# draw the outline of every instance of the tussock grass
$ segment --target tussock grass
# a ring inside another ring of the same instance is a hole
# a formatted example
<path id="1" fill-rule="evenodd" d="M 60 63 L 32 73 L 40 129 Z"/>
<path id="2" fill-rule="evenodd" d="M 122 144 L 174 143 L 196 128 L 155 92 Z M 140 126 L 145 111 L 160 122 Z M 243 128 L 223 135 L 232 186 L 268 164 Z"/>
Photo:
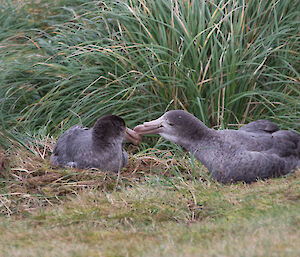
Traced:
<path id="1" fill-rule="evenodd" d="M 3 60 L 1 66 L 1 126 L 9 131 L 17 131 L 13 134 L 20 142 L 29 141 L 19 136 L 19 132 L 37 133 L 43 135 L 60 132 L 75 123 L 93 124 L 97 117 L 106 113 L 121 114 L 130 127 L 149 119 L 156 118 L 168 109 L 185 109 L 193 113 L 209 126 L 224 127 L 233 126 L 260 118 L 267 118 L 278 122 L 280 126 L 299 130 L 299 51 L 297 8 L 297 1 L 219 1 L 215 2 L 199 1 L 136 1 L 99 1 L 89 2 L 57 1 L 56 6 L 66 6 L 62 8 L 55 8 L 42 0 L 38 14 L 33 6 L 7 7 L 4 13 L 15 17 L 11 24 L 7 24 L 1 29 L 5 40 L 0 52 Z M 10 27 L 21 22 L 27 22 L 28 28 L 19 35 L 19 27 Z M 30 18 L 24 19 L 23 12 L 27 12 Z"/>

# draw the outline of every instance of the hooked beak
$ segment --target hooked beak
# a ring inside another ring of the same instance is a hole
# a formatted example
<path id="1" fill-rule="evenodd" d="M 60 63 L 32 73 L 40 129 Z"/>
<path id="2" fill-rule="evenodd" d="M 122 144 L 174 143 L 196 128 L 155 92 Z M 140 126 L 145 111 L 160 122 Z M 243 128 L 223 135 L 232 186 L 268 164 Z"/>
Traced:
<path id="1" fill-rule="evenodd" d="M 131 129 L 126 127 L 125 140 L 134 144 L 137 145 L 141 143 L 142 137 L 141 135 Z"/>
<path id="2" fill-rule="evenodd" d="M 134 129 L 134 131 L 141 135 L 148 134 L 158 134 L 161 132 L 162 132 L 163 127 L 162 124 L 164 120 L 163 117 L 161 117 L 157 119 L 149 122 L 146 122 L 141 125 L 136 126 Z"/>

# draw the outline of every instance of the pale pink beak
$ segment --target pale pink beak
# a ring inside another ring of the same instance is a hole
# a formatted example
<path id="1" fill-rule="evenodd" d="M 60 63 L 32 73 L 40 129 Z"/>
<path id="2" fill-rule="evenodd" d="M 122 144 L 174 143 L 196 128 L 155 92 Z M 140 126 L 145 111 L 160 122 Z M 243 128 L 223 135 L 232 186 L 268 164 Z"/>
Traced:
<path id="1" fill-rule="evenodd" d="M 136 132 L 131 129 L 126 127 L 125 140 L 130 142 L 136 145 L 140 144 L 142 140 L 142 136 Z"/>
<path id="2" fill-rule="evenodd" d="M 143 125 L 139 125 L 134 128 L 134 131 L 141 135 L 148 134 L 159 134 L 162 130 L 163 127 L 162 124 L 164 120 L 163 117 L 161 117 L 157 119 L 149 122 L 144 122 Z"/>

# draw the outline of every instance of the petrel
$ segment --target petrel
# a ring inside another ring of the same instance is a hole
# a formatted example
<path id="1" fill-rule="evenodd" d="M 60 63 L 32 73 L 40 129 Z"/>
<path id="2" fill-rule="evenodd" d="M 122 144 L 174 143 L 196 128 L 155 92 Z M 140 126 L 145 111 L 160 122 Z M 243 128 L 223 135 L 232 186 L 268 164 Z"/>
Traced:
<path id="1" fill-rule="evenodd" d="M 300 134 L 289 130 L 280 130 L 277 125 L 267 120 L 258 120 L 245 125 L 238 130 L 216 130 L 208 128 L 205 124 L 188 112 L 181 110 L 173 110 L 167 112 L 162 116 L 156 120 L 144 123 L 134 128 L 134 131 L 140 134 L 158 134 L 166 139 L 182 146 L 193 154 L 210 172 L 213 178 L 222 183 L 227 183 L 241 181 L 249 183 L 261 179 L 276 177 L 287 174 L 298 166 L 300 167 Z"/>
<path id="2" fill-rule="evenodd" d="M 91 129 L 85 128 L 80 125 L 75 125 L 62 134 L 55 145 L 53 153 L 51 156 L 50 160 L 54 166 L 81 168 L 98 168 L 102 170 L 117 172 L 128 163 L 128 157 L 126 152 L 122 147 L 122 143 L 125 139 L 135 144 L 140 143 L 141 137 L 136 132 L 126 127 L 124 120 L 118 116 L 112 115 L 107 115 L 99 118 Z"/>

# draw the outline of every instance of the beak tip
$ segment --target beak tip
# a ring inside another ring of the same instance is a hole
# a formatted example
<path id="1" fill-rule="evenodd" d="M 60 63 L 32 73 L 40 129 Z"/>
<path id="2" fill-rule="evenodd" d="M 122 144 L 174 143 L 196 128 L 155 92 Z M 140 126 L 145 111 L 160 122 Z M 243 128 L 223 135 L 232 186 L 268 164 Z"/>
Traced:
<path id="1" fill-rule="evenodd" d="M 140 144 L 142 140 L 142 136 L 134 130 L 132 130 L 128 128 L 126 130 L 126 139 L 130 142 L 131 142 L 136 145 L 139 145 Z"/>

